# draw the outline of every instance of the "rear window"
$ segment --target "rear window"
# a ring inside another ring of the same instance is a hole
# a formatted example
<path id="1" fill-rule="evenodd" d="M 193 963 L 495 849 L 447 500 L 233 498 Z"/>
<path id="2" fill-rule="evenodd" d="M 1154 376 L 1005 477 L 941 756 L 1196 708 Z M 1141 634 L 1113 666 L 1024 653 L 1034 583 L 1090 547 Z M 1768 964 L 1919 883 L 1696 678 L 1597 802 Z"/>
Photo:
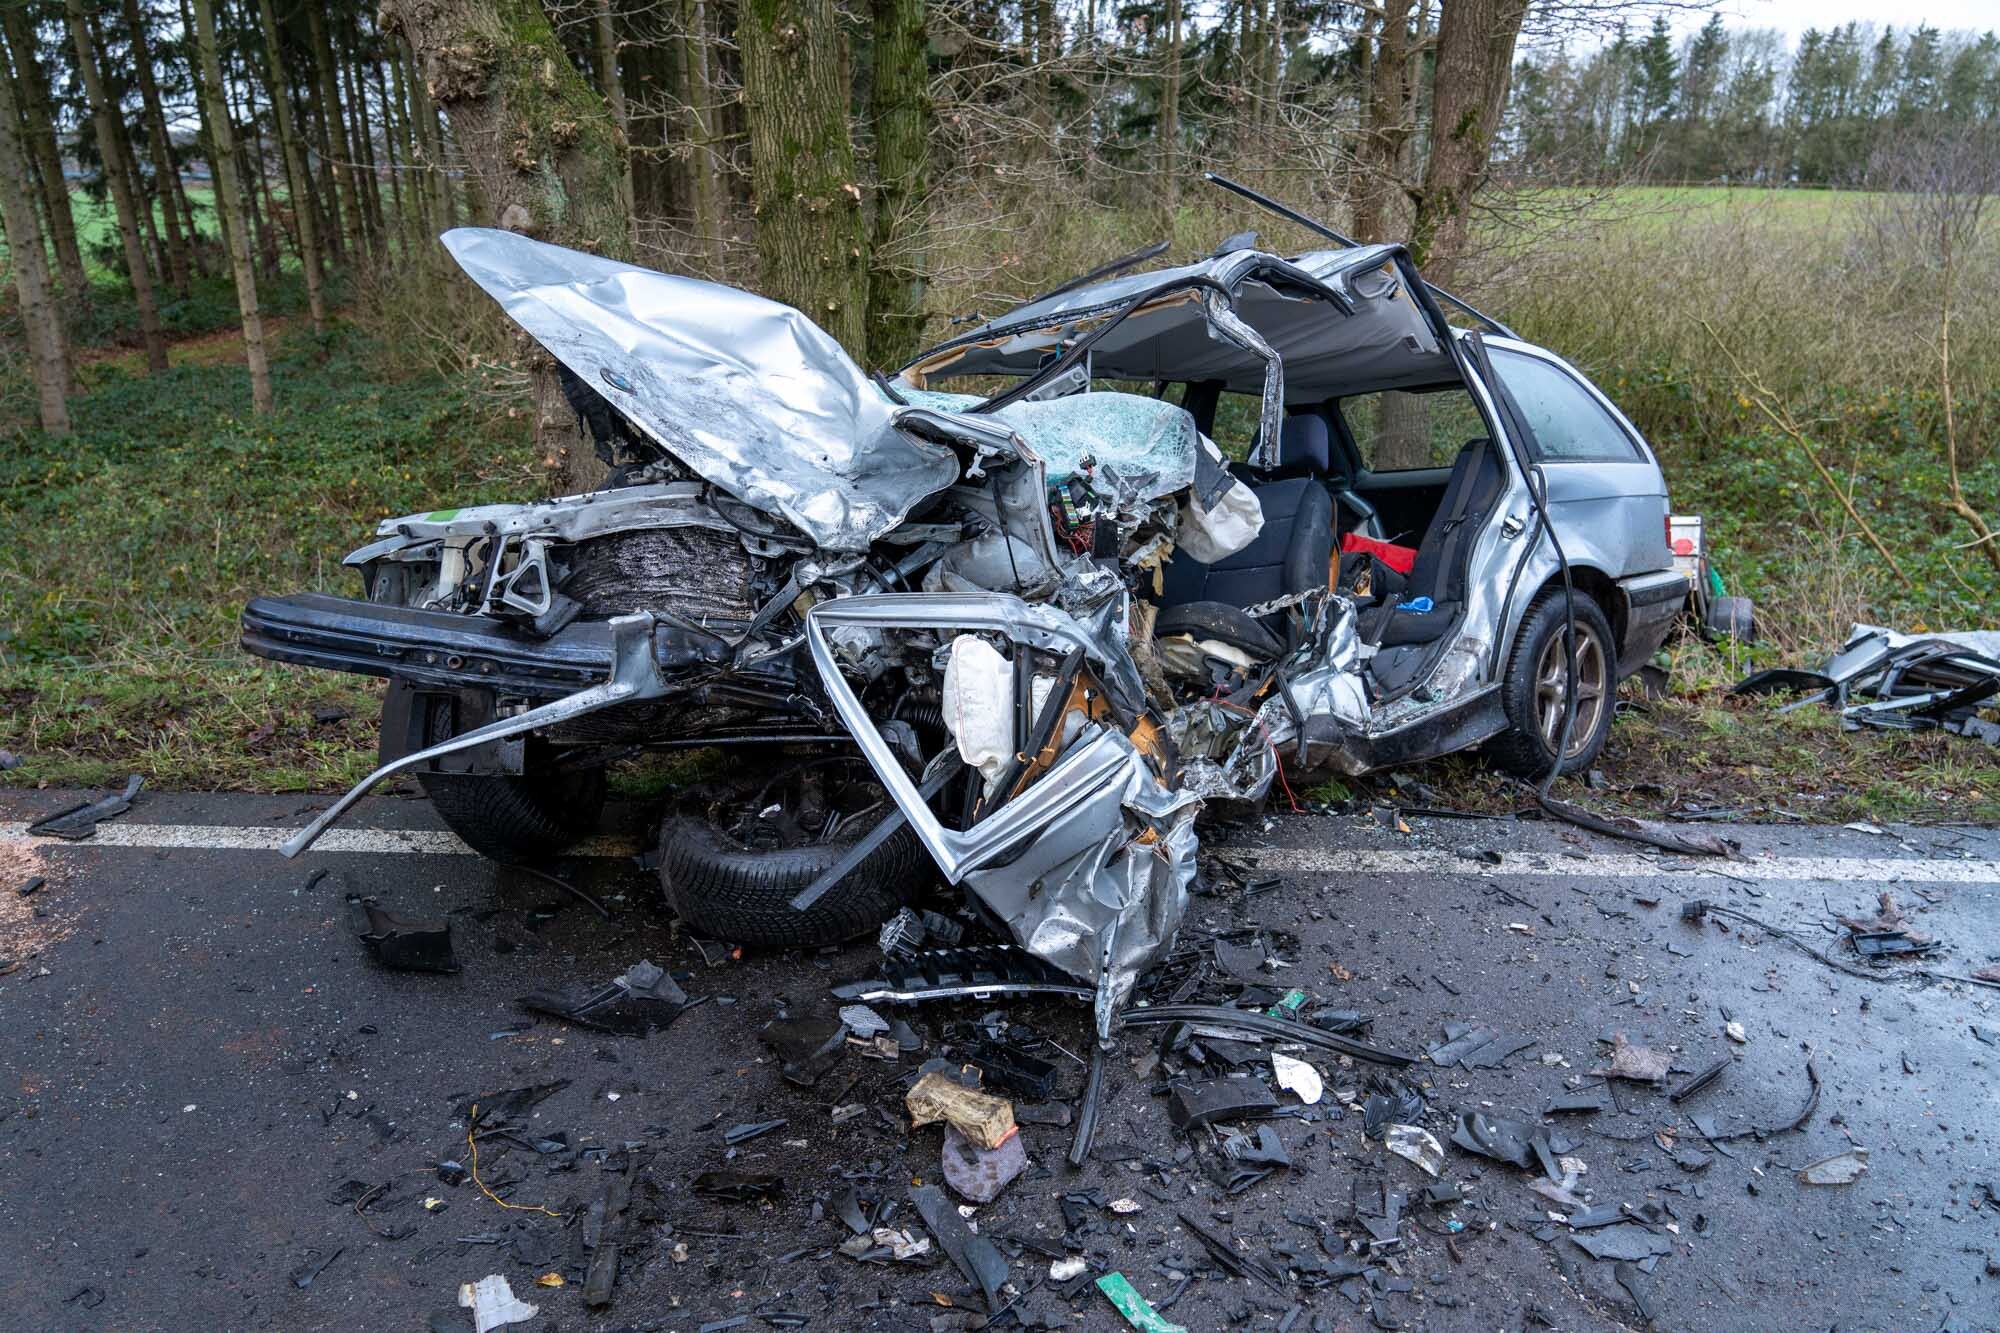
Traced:
<path id="1" fill-rule="evenodd" d="M 1366 469 L 1373 473 L 1450 467 L 1466 442 L 1487 437 L 1487 430 L 1471 396 L 1461 387 L 1425 392 L 1381 391 L 1338 399 L 1338 411 Z"/>

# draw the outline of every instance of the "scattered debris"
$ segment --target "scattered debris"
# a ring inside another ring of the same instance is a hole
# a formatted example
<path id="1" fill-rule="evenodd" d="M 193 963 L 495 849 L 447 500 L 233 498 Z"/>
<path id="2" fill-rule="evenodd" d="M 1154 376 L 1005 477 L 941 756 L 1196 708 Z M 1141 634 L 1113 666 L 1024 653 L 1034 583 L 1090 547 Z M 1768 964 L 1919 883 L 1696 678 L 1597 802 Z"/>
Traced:
<path id="1" fill-rule="evenodd" d="M 309 1250 L 307 1259 L 292 1270 L 289 1276 L 293 1285 L 300 1290 L 309 1289 L 317 1278 L 344 1252 L 344 1247 L 335 1247 L 327 1251 Z"/>
<path id="2" fill-rule="evenodd" d="M 1267 1086 L 1257 1079 L 1244 1075 L 1201 1080 L 1177 1080 L 1169 1085 L 1168 1117 L 1176 1130 L 1187 1131 L 1218 1120 L 1268 1114 L 1277 1108 L 1277 1101 Z"/>
<path id="3" fill-rule="evenodd" d="M 730 1170 L 717 1170 L 703 1173 L 693 1178 L 692 1187 L 696 1193 L 730 1202 L 754 1202 L 770 1198 L 784 1191 L 784 1178 L 776 1175 L 739 1172 Z"/>
<path id="4" fill-rule="evenodd" d="M 1385 1129 L 1383 1143 L 1388 1151 L 1413 1163 L 1434 1178 L 1440 1174 L 1444 1161 L 1443 1147 L 1430 1132 L 1419 1127 L 1402 1124 L 1388 1124 Z"/>
<path id="5" fill-rule="evenodd" d="M 1231 1238 L 1217 1232 L 1197 1221 L 1183 1210 L 1178 1215 L 1180 1220 L 1224 1270 L 1235 1276 L 1256 1279 L 1275 1291 L 1284 1292 L 1283 1275 L 1265 1261 L 1237 1250 Z"/>
<path id="6" fill-rule="evenodd" d="M 1431 1048 L 1427 1053 L 1430 1060 L 1440 1066 L 1457 1065 L 1465 1069 L 1500 1067 L 1507 1058 L 1535 1044 L 1535 1038 L 1511 1036 L 1489 1027 L 1463 1023 L 1449 1023 L 1444 1026 L 1445 1041 Z"/>
<path id="7" fill-rule="evenodd" d="M 1293 1092 L 1304 1105 L 1316 1105 L 1321 1101 L 1324 1090 L 1323 1080 L 1318 1070 L 1308 1062 L 1273 1051 L 1271 1060 L 1275 1082 L 1280 1089 Z"/>
<path id="8" fill-rule="evenodd" d="M 496 1274 L 460 1286 L 458 1300 L 459 1306 L 472 1309 L 476 1333 L 486 1333 L 490 1330 L 527 1321 L 538 1313 L 538 1307 L 515 1298 L 506 1276 Z"/>
<path id="9" fill-rule="evenodd" d="M 349 926 L 380 964 L 393 970 L 454 973 L 461 970 L 453 948 L 449 923 L 403 917 L 384 909 L 371 897 L 348 897 Z"/>
<path id="10" fill-rule="evenodd" d="M 1684 1080 L 1668 1093 L 1670 1103 L 1678 1104 L 1713 1084 L 1733 1062 L 1733 1057 L 1724 1054 Z"/>
<path id="11" fill-rule="evenodd" d="M 1458 1114 L 1451 1137 L 1452 1142 L 1469 1152 L 1524 1168 L 1533 1168 L 1546 1156 L 1551 1162 L 1554 1156 L 1545 1130 L 1525 1122 L 1498 1118 L 1478 1111 Z"/>
<path id="12" fill-rule="evenodd" d="M 838 1014 L 841 1020 L 855 1037 L 867 1040 L 891 1030 L 890 1022 L 864 1004 L 853 1004 L 841 1007 Z"/>
<path id="13" fill-rule="evenodd" d="M 1938 728 L 2000 745 L 2000 727 L 1977 716 L 2000 692 L 2000 635 L 1990 631 L 1910 635 L 1878 627 L 1855 624 L 1845 645 L 1817 672 L 1777 669 L 1757 672 L 1735 685 L 1733 693 L 1748 695 L 1791 693 L 1801 696 L 1783 707 L 1785 711 L 1818 702 L 1838 709 L 1847 729 L 1917 730 Z"/>
<path id="14" fill-rule="evenodd" d="M 670 975 L 644 959 L 604 986 L 586 992 L 540 993 L 522 997 L 520 1003 L 531 1011 L 556 1017 L 596 1030 L 625 1036 L 644 1037 L 669 1026 L 688 1005 L 688 997 Z"/>
<path id="15" fill-rule="evenodd" d="M 844 1053 L 849 1030 L 841 1019 L 829 1015 L 774 1019 L 760 1031 L 760 1038 L 780 1058 L 782 1077 L 796 1085 L 810 1087 L 836 1064 Z"/>
<path id="16" fill-rule="evenodd" d="M 129 811 L 144 786 L 142 777 L 136 774 L 129 777 L 122 792 L 105 796 L 95 801 L 81 803 L 35 821 L 25 830 L 29 836 L 45 836 L 74 841 L 86 839 L 93 835 L 98 823 Z"/>
<path id="17" fill-rule="evenodd" d="M 942 1172 L 947 1183 L 961 1196 L 975 1203 L 990 1203 L 1028 1166 L 1028 1160 L 1020 1133 L 1010 1133 L 996 1149 L 983 1149 L 971 1142 L 956 1125 L 947 1122 L 942 1151 Z"/>
<path id="18" fill-rule="evenodd" d="M 1053 1282 L 1067 1282 L 1082 1275 L 1088 1271 L 1089 1265 L 1087 1260 L 1081 1256 L 1071 1256 L 1056 1260 L 1050 1265 L 1049 1276 Z"/>
<path id="19" fill-rule="evenodd" d="M 1613 1034 L 1613 1050 L 1610 1066 L 1592 1071 L 1599 1076 L 1659 1084 L 1670 1074 L 1672 1060 L 1671 1053 L 1630 1044 L 1621 1030 Z"/>
<path id="20" fill-rule="evenodd" d="M 991 1240 L 974 1233 L 939 1188 L 927 1185 L 911 1188 L 909 1197 L 931 1235 L 962 1275 L 982 1291 L 988 1313 L 997 1313 L 999 1288 L 1008 1278 L 1008 1262 Z"/>
<path id="21" fill-rule="evenodd" d="M 1188 1333 L 1183 1326 L 1169 1322 L 1155 1310 L 1121 1273 L 1113 1271 L 1098 1278 L 1095 1285 L 1130 1326 L 1139 1333 Z"/>
<path id="22" fill-rule="evenodd" d="M 905 1103 L 915 1127 L 946 1120 L 980 1148 L 988 1150 L 996 1149 L 1018 1132 L 1011 1103 L 1005 1099 L 964 1086 L 945 1074 L 933 1071 L 924 1075 L 906 1094 Z"/>
<path id="23" fill-rule="evenodd" d="M 984 1085 L 1003 1088 L 1012 1093 L 1035 1101 L 1045 1101 L 1055 1096 L 1059 1073 L 1057 1067 L 1014 1046 L 996 1041 L 985 1041 L 968 1054 L 968 1062 L 980 1070 Z"/>
<path id="24" fill-rule="evenodd" d="M 1651 1257 L 1670 1255 L 1674 1246 L 1671 1237 L 1658 1234 L 1643 1226 L 1631 1222 L 1592 1230 L 1571 1232 L 1571 1240 L 1593 1258 L 1637 1262 Z"/>
<path id="25" fill-rule="evenodd" d="M 1869 1149 L 1857 1146 L 1845 1151 L 1810 1163 L 1797 1171 L 1797 1177 L 1801 1183 L 1812 1185 L 1834 1186 L 1851 1184 L 1867 1172 L 1869 1165 Z"/>

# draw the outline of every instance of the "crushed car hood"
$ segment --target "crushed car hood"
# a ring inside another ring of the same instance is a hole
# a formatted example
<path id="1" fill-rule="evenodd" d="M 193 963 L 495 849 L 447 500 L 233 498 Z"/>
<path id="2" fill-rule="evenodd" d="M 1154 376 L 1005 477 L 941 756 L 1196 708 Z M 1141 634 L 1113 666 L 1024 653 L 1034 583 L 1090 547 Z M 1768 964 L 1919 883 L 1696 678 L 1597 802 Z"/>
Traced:
<path id="1" fill-rule="evenodd" d="M 446 232 L 442 242 L 467 274 L 548 351 L 684 464 L 718 487 L 759 510 L 781 517 L 829 551 L 860 551 L 900 522 L 916 503 L 957 481 L 960 467 L 950 449 L 915 437 L 897 425 L 910 414 L 889 401 L 835 341 L 795 309 L 740 290 L 587 255 L 498 229 L 462 228 Z"/>

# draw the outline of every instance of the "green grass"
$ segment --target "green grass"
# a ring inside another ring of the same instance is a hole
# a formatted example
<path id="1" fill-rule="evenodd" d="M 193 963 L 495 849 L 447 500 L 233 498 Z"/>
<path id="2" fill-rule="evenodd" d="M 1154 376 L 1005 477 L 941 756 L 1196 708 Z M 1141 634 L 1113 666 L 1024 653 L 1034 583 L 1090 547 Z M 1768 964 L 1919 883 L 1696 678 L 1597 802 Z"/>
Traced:
<path id="1" fill-rule="evenodd" d="M 368 539 L 379 518 L 447 503 L 475 503 L 519 494 L 529 443 L 522 423 L 475 409 L 466 386 L 429 376 L 386 375 L 379 348 L 352 330 L 336 330 L 322 346 L 300 326 L 280 336 L 273 368 L 279 411 L 262 421 L 252 416 L 239 348 L 226 339 L 176 348 L 174 368 L 149 379 L 126 357 L 86 368 L 87 390 L 71 401 L 77 431 L 61 442 L 19 431 L 0 463 L 0 610 L 0 745 L 26 757 L 12 781 L 97 782 L 130 769 L 173 785 L 295 788 L 343 781 L 365 769 L 375 706 L 368 682 L 259 664 L 235 648 L 237 612 L 251 594 L 309 588 L 354 592 L 339 556 Z M 350 719 L 315 722 L 312 714 L 343 707 Z"/>

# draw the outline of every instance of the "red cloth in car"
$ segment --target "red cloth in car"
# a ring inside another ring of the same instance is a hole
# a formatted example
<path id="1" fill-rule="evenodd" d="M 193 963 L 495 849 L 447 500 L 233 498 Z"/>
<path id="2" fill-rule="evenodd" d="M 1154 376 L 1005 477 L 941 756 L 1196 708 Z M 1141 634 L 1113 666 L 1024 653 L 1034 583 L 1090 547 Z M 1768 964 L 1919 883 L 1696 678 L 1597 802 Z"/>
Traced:
<path id="1" fill-rule="evenodd" d="M 1399 573 L 1406 575 L 1411 573 L 1418 554 L 1417 548 L 1372 539 L 1355 533 L 1343 534 L 1340 540 L 1340 548 L 1343 553 L 1363 553 L 1370 554 L 1382 560 L 1385 565 Z"/>

